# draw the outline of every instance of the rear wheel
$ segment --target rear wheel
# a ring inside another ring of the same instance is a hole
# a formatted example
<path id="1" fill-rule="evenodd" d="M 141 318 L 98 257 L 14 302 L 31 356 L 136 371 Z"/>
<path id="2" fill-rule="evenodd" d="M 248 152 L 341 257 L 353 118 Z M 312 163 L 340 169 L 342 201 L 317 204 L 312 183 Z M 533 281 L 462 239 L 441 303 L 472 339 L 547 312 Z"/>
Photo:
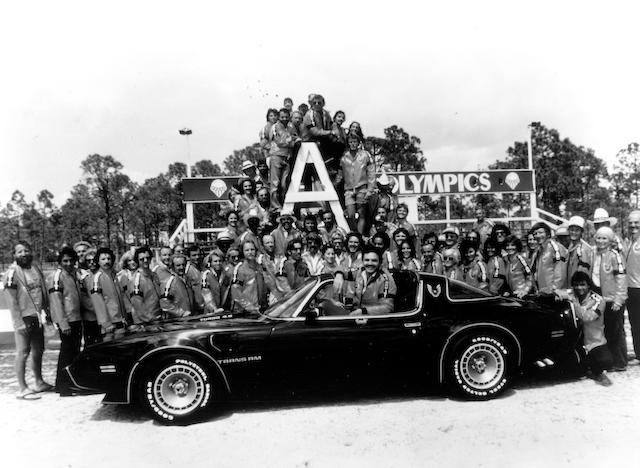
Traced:
<path id="1" fill-rule="evenodd" d="M 204 413 L 218 397 L 218 387 L 212 377 L 211 372 L 200 360 L 187 355 L 170 355 L 161 358 L 147 366 L 139 386 L 139 397 L 145 410 L 155 419 L 166 424 L 178 424 L 192 421 L 203 415 Z"/>
<path id="2" fill-rule="evenodd" d="M 511 378 L 512 370 L 511 355 L 506 344 L 501 338 L 491 335 L 482 334 L 465 338 L 456 345 L 447 363 L 449 375 L 449 381 L 457 392 L 469 398 L 476 399 L 487 399 L 497 396 L 505 390 Z"/>

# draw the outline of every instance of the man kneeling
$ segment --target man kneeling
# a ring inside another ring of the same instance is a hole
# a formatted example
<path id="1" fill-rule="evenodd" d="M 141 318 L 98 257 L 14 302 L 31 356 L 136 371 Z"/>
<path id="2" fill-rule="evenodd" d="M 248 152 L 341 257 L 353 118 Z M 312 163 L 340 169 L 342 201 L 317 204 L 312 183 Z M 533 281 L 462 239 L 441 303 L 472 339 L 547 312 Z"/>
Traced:
<path id="1" fill-rule="evenodd" d="M 604 321 L 603 316 L 606 304 L 602 297 L 592 290 L 592 283 L 588 274 L 582 271 L 578 271 L 571 277 L 571 285 L 572 289 L 567 291 L 567 294 L 559 293 L 560 297 L 567 298 L 573 303 L 576 314 L 583 322 L 584 346 L 587 352 L 587 365 L 592 374 L 592 378 L 599 384 L 605 386 L 609 386 L 613 384 L 604 371 L 612 365 L 612 357 L 606 345 L 607 343 L 604 333 Z"/>

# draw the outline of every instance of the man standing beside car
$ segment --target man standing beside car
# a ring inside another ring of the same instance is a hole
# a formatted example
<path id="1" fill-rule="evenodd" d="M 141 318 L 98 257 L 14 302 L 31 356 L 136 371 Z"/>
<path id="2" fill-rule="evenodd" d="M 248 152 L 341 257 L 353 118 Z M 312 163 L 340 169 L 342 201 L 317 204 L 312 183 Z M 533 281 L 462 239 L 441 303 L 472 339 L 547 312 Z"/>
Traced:
<path id="1" fill-rule="evenodd" d="M 568 271 L 567 278 L 572 278 L 574 273 L 578 271 L 583 271 L 590 274 L 593 251 L 593 248 L 581 238 L 584 231 L 585 219 L 579 216 L 572 216 L 569 221 L 568 226 L 568 230 L 570 242 L 568 249 L 568 262 L 567 267 Z"/>
<path id="2" fill-rule="evenodd" d="M 97 270 L 96 249 L 84 241 L 74 244 L 74 249 L 78 256 L 78 268 L 76 272 L 80 288 L 81 311 L 82 317 L 83 338 L 85 347 L 100 341 L 101 337 L 101 333 L 100 324 L 98 323 L 90 292 L 92 288 L 92 281 L 93 275 Z"/>
<path id="3" fill-rule="evenodd" d="M 554 293 L 557 289 L 567 289 L 567 270 L 566 265 L 567 253 L 567 249 L 555 241 L 551 239 L 551 234 L 549 226 L 544 223 L 540 222 L 533 225 L 531 229 L 538 244 L 538 249 L 535 253 L 531 263 L 538 292 L 549 294 Z"/>
<path id="4" fill-rule="evenodd" d="M 25 241 L 18 241 L 14 246 L 13 250 L 14 262 L 10 267 L 6 274 L 5 290 L 15 332 L 16 351 L 15 366 L 19 388 L 18 399 L 31 400 L 40 398 L 36 393 L 52 390 L 53 386 L 44 381 L 42 375 L 42 360 L 44 349 L 44 339 L 43 326 L 41 322 L 42 312 L 48 313 L 49 306 L 45 279 L 40 269 L 34 265 L 30 245 Z M 32 368 L 36 385 L 33 390 L 27 386 L 25 370 L 27 359 L 31 353 L 32 359 Z"/>
<path id="5" fill-rule="evenodd" d="M 139 268 L 134 272 L 129 289 L 131 297 L 132 311 L 133 318 L 135 323 L 146 323 L 161 319 L 160 297 L 161 293 L 160 281 L 158 277 L 150 268 L 151 259 L 153 255 L 151 249 L 147 246 L 142 246 L 135 251 L 134 258 Z"/>
<path id="6" fill-rule="evenodd" d="M 103 247 L 97 250 L 96 256 L 98 263 L 99 270 L 94 274 L 92 281 L 91 297 L 95 312 L 99 322 L 103 329 L 103 334 L 106 339 L 110 339 L 122 333 L 127 324 L 126 319 L 126 310 L 124 296 L 125 294 L 120 283 L 114 274 L 113 267 L 115 260 L 115 255 L 110 248 Z"/>
<path id="7" fill-rule="evenodd" d="M 82 336 L 81 291 L 75 267 L 78 257 L 75 251 L 69 247 L 63 247 L 58 256 L 58 268 L 50 278 L 48 287 L 52 319 L 59 329 L 61 343 L 57 366 L 56 381 L 55 385 L 58 392 L 62 397 L 71 395 L 67 380 L 64 375 L 64 368 L 70 364 L 80 352 Z"/>
<path id="8" fill-rule="evenodd" d="M 160 249 L 159 254 L 159 261 L 153 268 L 152 266 L 152 271 L 157 275 L 162 285 L 172 274 L 171 269 L 171 259 L 173 254 L 173 250 L 169 247 L 165 246 Z"/>
<path id="9" fill-rule="evenodd" d="M 636 359 L 640 361 L 640 210 L 633 210 L 628 217 L 628 225 L 630 236 L 628 243 L 625 250 L 626 263 L 628 286 L 628 293 L 627 310 L 632 334 L 634 351 Z"/>
<path id="10" fill-rule="evenodd" d="M 194 295 L 194 302 L 192 312 L 195 315 L 203 312 L 204 308 L 204 299 L 202 293 L 200 265 L 202 260 L 201 251 L 198 245 L 190 245 L 185 253 L 188 255 L 188 260 L 185 271 L 185 277 L 189 286 L 192 290 Z"/>
<path id="11" fill-rule="evenodd" d="M 172 257 L 172 263 L 174 274 L 169 277 L 163 286 L 163 292 L 160 300 L 160 304 L 164 314 L 170 318 L 177 318 L 191 315 L 194 305 L 194 296 L 193 291 L 190 287 L 185 276 L 187 261 L 186 257 L 181 254 L 177 254 Z"/>
<path id="12" fill-rule="evenodd" d="M 257 312 L 266 308 L 268 304 L 268 289 L 265 282 L 263 266 L 259 264 L 256 259 L 257 246 L 251 241 L 247 241 L 242 244 L 243 260 L 234 267 L 232 277 L 231 287 L 232 311 L 239 311 L 247 313 Z"/>

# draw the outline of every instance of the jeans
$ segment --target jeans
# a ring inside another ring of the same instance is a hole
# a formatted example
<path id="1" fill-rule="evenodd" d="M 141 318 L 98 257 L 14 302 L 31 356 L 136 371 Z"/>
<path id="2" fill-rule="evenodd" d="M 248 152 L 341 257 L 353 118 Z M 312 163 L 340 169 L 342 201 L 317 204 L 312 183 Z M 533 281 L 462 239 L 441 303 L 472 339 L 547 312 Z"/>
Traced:
<path id="1" fill-rule="evenodd" d="M 290 167 L 285 157 L 277 155 L 272 155 L 270 161 L 270 186 L 271 208 L 281 208 L 287 189 L 287 180 L 289 175 Z"/>
<path id="2" fill-rule="evenodd" d="M 586 359 L 587 365 L 593 374 L 597 375 L 601 373 L 612 366 L 612 357 L 607 345 L 602 345 L 594 348 L 588 353 Z"/>
<path id="3" fill-rule="evenodd" d="M 82 323 L 83 329 L 84 347 L 97 343 L 101 342 L 102 339 L 101 328 L 97 321 L 90 321 L 84 320 Z"/>
<path id="4" fill-rule="evenodd" d="M 633 288 L 629 287 L 628 292 L 627 309 L 630 323 L 633 341 L 633 346 L 636 358 L 640 360 L 640 288 Z"/>
<path id="5" fill-rule="evenodd" d="M 607 345 L 612 356 L 613 363 L 613 367 L 626 367 L 627 363 L 627 352 L 626 339 L 624 329 L 624 307 L 617 311 L 612 310 L 613 302 L 607 302 L 604 314 L 604 333 L 607 341 Z"/>
<path id="6" fill-rule="evenodd" d="M 59 333 L 61 342 L 59 355 L 58 359 L 56 379 L 56 386 L 59 393 L 63 394 L 69 392 L 69 382 L 64 370 L 77 356 L 80 352 L 80 349 L 82 337 L 82 321 L 69 322 L 70 328 L 70 333 L 67 334 Z"/>

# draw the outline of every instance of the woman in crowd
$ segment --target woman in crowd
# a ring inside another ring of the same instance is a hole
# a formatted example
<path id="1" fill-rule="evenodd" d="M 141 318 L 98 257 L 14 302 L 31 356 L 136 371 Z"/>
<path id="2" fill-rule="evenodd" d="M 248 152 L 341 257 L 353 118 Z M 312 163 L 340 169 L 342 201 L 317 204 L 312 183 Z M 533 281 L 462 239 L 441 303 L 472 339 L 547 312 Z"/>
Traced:
<path id="1" fill-rule="evenodd" d="M 407 239 L 401 242 L 399 249 L 400 259 L 399 264 L 401 270 L 421 271 L 422 267 L 421 263 L 416 257 L 416 255 L 413 242 Z"/>
<path id="2" fill-rule="evenodd" d="M 345 297 L 347 301 L 352 301 L 355 293 L 355 281 L 357 276 L 363 267 L 362 254 L 364 243 L 361 235 L 357 232 L 350 232 L 346 237 L 347 248 L 346 255 L 341 266 L 345 276 L 344 281 L 344 285 Z"/>
<path id="3" fill-rule="evenodd" d="M 334 146 L 334 150 L 333 154 L 338 160 L 344 152 L 346 148 L 347 142 L 347 133 L 342 125 L 343 125 L 346 119 L 346 115 L 343 111 L 339 110 L 334 114 L 331 132 L 335 139 Z"/>
<path id="4" fill-rule="evenodd" d="M 405 228 L 400 227 L 395 229 L 392 234 L 393 243 L 390 249 L 395 252 L 399 251 L 401 245 L 404 241 L 411 240 L 409 233 Z"/>
<path id="5" fill-rule="evenodd" d="M 449 278 L 461 281 L 463 281 L 463 275 L 462 270 L 459 265 L 460 261 L 460 254 L 458 248 L 448 248 L 443 250 L 442 254 L 443 260 L 443 274 Z"/>
<path id="6" fill-rule="evenodd" d="M 410 240 L 413 242 L 416 253 L 420 248 L 420 244 L 415 226 L 407 220 L 409 210 L 408 206 L 404 203 L 399 203 L 395 209 L 395 225 L 399 228 L 403 228 L 408 232 Z"/>
<path id="7" fill-rule="evenodd" d="M 252 209 L 257 213 L 259 212 L 260 208 L 256 195 L 255 182 L 248 178 L 242 181 L 240 185 L 242 193 L 238 196 L 236 198 L 234 202 L 234 208 L 238 213 L 241 219 Z"/>
<path id="8" fill-rule="evenodd" d="M 490 237 L 485 241 L 483 257 L 486 261 L 487 267 L 487 272 L 489 280 L 489 291 L 496 295 L 500 295 L 506 291 L 506 263 L 503 257 L 499 256 L 496 244 Z M 506 241 L 505 243 L 505 251 L 506 249 Z"/>
<path id="9" fill-rule="evenodd" d="M 302 225 L 301 236 L 303 241 L 303 245 L 306 245 L 306 240 L 309 235 L 317 235 L 321 237 L 321 234 L 318 228 L 318 224 L 316 216 L 312 213 L 308 213 L 304 218 Z"/>
<path id="10" fill-rule="evenodd" d="M 522 256 L 529 262 L 529 266 L 531 266 L 531 262 L 534 256 L 534 254 L 538 247 L 538 244 L 532 231 L 528 231 L 526 239 L 526 248 L 522 252 Z"/>
<path id="11" fill-rule="evenodd" d="M 335 249 L 333 245 L 329 244 L 324 246 L 322 250 L 323 260 L 321 272 L 323 274 L 328 274 L 335 275 L 336 271 L 341 271 L 341 267 L 336 260 Z"/>
<path id="12" fill-rule="evenodd" d="M 364 138 L 363 132 L 361 126 L 359 122 L 353 121 L 350 125 L 348 130 L 347 133 L 347 137 L 351 136 L 349 135 L 354 135 L 358 138 L 360 142 L 364 142 L 365 136 Z"/>
<path id="13" fill-rule="evenodd" d="M 604 314 L 604 332 L 608 347 L 613 359 L 612 371 L 626 371 L 627 359 L 627 348 L 624 327 L 624 308 L 627 298 L 627 280 L 624 259 L 618 251 L 611 248 L 615 240 L 615 233 L 609 226 L 602 226 L 595 232 L 595 245 L 596 249 L 593 258 L 593 267 L 591 277 L 594 287 L 594 291 L 602 296 L 606 303 Z"/>
<path id="14" fill-rule="evenodd" d="M 271 144 L 273 140 L 273 135 L 272 128 L 278 120 L 279 113 L 277 109 L 271 108 L 267 110 L 266 119 L 266 123 L 264 127 L 260 130 L 259 135 L 260 147 L 262 155 L 264 159 L 268 158 L 271 148 Z"/>
<path id="15" fill-rule="evenodd" d="M 486 264 L 483 262 L 478 254 L 479 250 L 476 242 L 471 241 L 464 239 L 460 246 L 460 250 L 463 257 L 463 264 L 462 268 L 464 281 L 471 286 L 484 290 L 488 290 L 489 287 Z"/>
<path id="16" fill-rule="evenodd" d="M 238 211 L 230 211 L 227 215 L 227 223 L 223 231 L 229 234 L 234 241 L 237 239 L 240 233 L 239 224 L 240 216 Z"/>

